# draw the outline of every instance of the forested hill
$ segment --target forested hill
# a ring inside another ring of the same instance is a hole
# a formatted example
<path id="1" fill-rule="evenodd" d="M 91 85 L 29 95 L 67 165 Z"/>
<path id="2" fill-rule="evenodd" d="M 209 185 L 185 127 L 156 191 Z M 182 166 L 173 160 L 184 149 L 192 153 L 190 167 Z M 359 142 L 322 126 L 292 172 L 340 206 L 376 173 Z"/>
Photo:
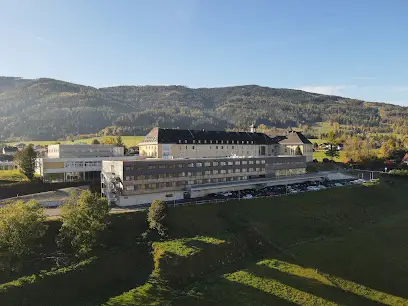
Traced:
<path id="1" fill-rule="evenodd" d="M 12 137 L 22 137 L 33 140 L 50 140 L 72 135 L 94 133 L 108 126 L 118 126 L 126 134 L 135 135 L 145 134 L 152 126 L 204 129 L 244 128 L 253 122 L 270 126 L 285 127 L 331 120 L 341 123 L 387 128 L 393 123 L 408 125 L 408 108 L 388 104 L 363 102 L 364 101 L 311 93 L 290 89 L 277 89 L 252 85 L 217 88 L 202 88 L 194 89 L 181 86 L 119 86 L 100 89 L 46 78 L 31 80 L 9 77 L 0 77 L 0 140 Z"/>

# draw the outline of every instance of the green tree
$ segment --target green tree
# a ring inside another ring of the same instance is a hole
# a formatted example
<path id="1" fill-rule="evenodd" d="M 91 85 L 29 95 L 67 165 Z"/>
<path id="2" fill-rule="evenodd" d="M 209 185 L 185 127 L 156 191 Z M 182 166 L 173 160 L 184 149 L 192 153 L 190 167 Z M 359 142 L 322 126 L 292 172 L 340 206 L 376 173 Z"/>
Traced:
<path id="1" fill-rule="evenodd" d="M 325 155 L 329 157 L 333 160 L 334 158 L 338 158 L 340 156 L 339 149 L 338 151 L 337 146 L 330 145 L 330 147 L 325 153 Z"/>
<path id="2" fill-rule="evenodd" d="M 38 244 L 38 240 L 46 233 L 47 226 L 44 222 L 46 218 L 43 209 L 38 202 L 32 200 L 28 202 L 18 201 L 8 204 L 0 208 L 0 253 L 11 259 L 19 259 L 31 253 Z"/>
<path id="3" fill-rule="evenodd" d="M 92 144 L 100 144 L 100 143 L 97 139 L 93 139 L 92 142 Z"/>
<path id="4" fill-rule="evenodd" d="M 164 236 L 167 230 L 166 225 L 166 221 L 168 213 L 168 209 L 167 205 L 164 201 L 160 200 L 154 200 L 151 204 L 148 211 L 148 215 L 147 219 L 149 226 L 150 229 L 156 229 L 161 236 Z"/>
<path id="5" fill-rule="evenodd" d="M 58 239 L 60 244 L 64 244 L 67 240 L 77 253 L 80 256 L 88 254 L 98 242 L 98 234 L 106 228 L 107 224 L 107 218 L 109 211 L 108 201 L 96 194 L 92 193 L 88 190 L 82 191 L 79 195 L 74 192 L 61 208 L 62 225 L 60 231 Z"/>
<path id="6" fill-rule="evenodd" d="M 115 145 L 120 147 L 124 147 L 124 144 L 121 136 L 119 136 L 121 135 L 117 136 L 116 140 Z"/>
<path id="7" fill-rule="evenodd" d="M 295 150 L 295 155 L 303 155 L 300 147 L 301 146 L 297 146 Z"/>
<path id="8" fill-rule="evenodd" d="M 17 152 L 14 158 L 14 162 L 18 169 L 27 176 L 30 180 L 33 179 L 35 171 L 35 166 L 37 154 L 31 145 L 28 146 L 22 150 Z"/>

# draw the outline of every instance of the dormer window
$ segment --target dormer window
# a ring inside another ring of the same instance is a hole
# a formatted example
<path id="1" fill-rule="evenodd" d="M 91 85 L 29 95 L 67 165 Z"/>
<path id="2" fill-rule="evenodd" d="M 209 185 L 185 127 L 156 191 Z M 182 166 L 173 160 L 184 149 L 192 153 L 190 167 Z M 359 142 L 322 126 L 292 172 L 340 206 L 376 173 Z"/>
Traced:
<path id="1" fill-rule="evenodd" d="M 185 140 L 185 143 L 187 143 L 187 140 Z"/>

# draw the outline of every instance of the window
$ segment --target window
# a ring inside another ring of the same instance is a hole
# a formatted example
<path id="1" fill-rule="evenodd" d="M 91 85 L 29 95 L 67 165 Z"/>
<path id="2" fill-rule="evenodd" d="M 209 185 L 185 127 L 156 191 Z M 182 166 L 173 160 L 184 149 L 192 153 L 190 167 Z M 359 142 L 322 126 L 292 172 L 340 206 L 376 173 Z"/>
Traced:
<path id="1" fill-rule="evenodd" d="M 126 190 L 129 191 L 133 191 L 134 190 L 134 186 L 132 185 L 128 185 L 127 187 L 126 185 Z"/>
<path id="2" fill-rule="evenodd" d="M 196 167 L 202 167 L 202 163 L 196 163 Z"/>
<path id="3" fill-rule="evenodd" d="M 224 169 L 220 170 L 221 175 L 222 174 L 225 174 L 227 172 L 225 171 L 227 170 Z"/>
<path id="4" fill-rule="evenodd" d="M 205 162 L 204 166 L 205 165 L 207 167 L 211 166 L 211 163 L 209 162 Z"/>
<path id="5" fill-rule="evenodd" d="M 166 194 L 165 196 L 166 198 L 170 198 L 173 197 L 173 194 Z"/>
<path id="6" fill-rule="evenodd" d="M 242 161 L 242 165 L 246 165 L 247 163 L 247 161 Z"/>
<path id="7" fill-rule="evenodd" d="M 218 166 L 218 162 L 213 162 L 213 166 Z"/>
<path id="8" fill-rule="evenodd" d="M 218 149 L 218 146 L 216 146 L 216 149 Z"/>
<path id="9" fill-rule="evenodd" d="M 193 151 L 195 148 L 195 146 L 192 146 Z"/>
<path id="10" fill-rule="evenodd" d="M 228 165 L 233 165 L 233 162 L 232 161 L 228 161 Z"/>
<path id="11" fill-rule="evenodd" d="M 254 164 L 254 161 L 251 160 L 250 162 L 249 160 L 249 164 Z"/>
<path id="12" fill-rule="evenodd" d="M 256 160 L 256 164 L 260 164 L 260 161 L 258 160 Z"/>
<path id="13" fill-rule="evenodd" d="M 254 168 L 249 168 L 248 170 L 249 172 L 253 172 L 254 170 Z"/>
<path id="14" fill-rule="evenodd" d="M 199 145 L 201 142 L 201 140 L 198 140 Z"/>
<path id="15" fill-rule="evenodd" d="M 184 143 L 187 143 L 187 140 L 185 140 Z"/>
<path id="16" fill-rule="evenodd" d="M 211 173 L 211 171 L 207 170 L 206 172 L 205 170 L 205 175 L 210 175 Z"/>
<path id="17" fill-rule="evenodd" d="M 234 146 L 232 146 L 232 149 L 234 149 Z"/>
<path id="18" fill-rule="evenodd" d="M 240 161 L 235 161 L 235 165 L 240 165 Z"/>
<path id="19" fill-rule="evenodd" d="M 196 141 L 194 139 L 193 141 L 194 145 Z"/>
<path id="20" fill-rule="evenodd" d="M 220 162 L 221 167 L 222 166 L 225 166 L 226 164 L 226 162 Z"/>
<path id="21" fill-rule="evenodd" d="M 228 169 L 228 173 L 233 173 L 233 169 Z"/>
<path id="22" fill-rule="evenodd" d="M 186 150 L 188 149 L 187 145 L 186 148 L 185 146 Z"/>
<path id="23" fill-rule="evenodd" d="M 235 169 L 235 173 L 237 173 L 241 172 L 241 169 Z"/>
<path id="24" fill-rule="evenodd" d="M 265 164 L 265 160 L 262 160 L 261 163 L 264 164 Z"/>
<path id="25" fill-rule="evenodd" d="M 218 174 L 218 170 L 213 170 L 213 174 Z"/>
<path id="26" fill-rule="evenodd" d="M 125 181 L 129 181 L 130 180 L 130 176 L 126 176 L 125 179 Z"/>
<path id="27" fill-rule="evenodd" d="M 221 149 L 223 149 L 223 146 L 221 146 Z"/>
<path id="28" fill-rule="evenodd" d="M 247 172 L 247 168 L 242 168 L 242 172 Z"/>

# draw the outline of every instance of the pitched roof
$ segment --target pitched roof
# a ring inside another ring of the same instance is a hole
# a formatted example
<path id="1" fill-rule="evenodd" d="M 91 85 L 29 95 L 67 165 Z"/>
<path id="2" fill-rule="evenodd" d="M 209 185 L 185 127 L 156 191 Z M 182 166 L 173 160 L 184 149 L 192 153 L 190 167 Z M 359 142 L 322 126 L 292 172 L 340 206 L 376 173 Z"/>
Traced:
<path id="1" fill-rule="evenodd" d="M 301 132 L 291 131 L 287 133 L 287 134 L 283 140 L 279 141 L 279 143 L 284 144 L 311 144 L 311 143 Z"/>
<path id="2" fill-rule="evenodd" d="M 276 144 L 277 140 L 268 136 L 263 133 L 239 132 L 214 131 L 200 130 L 185 130 L 173 129 L 153 128 L 146 136 L 142 142 L 155 142 L 168 144 L 173 143 L 189 144 L 220 143 L 266 144 Z"/>

